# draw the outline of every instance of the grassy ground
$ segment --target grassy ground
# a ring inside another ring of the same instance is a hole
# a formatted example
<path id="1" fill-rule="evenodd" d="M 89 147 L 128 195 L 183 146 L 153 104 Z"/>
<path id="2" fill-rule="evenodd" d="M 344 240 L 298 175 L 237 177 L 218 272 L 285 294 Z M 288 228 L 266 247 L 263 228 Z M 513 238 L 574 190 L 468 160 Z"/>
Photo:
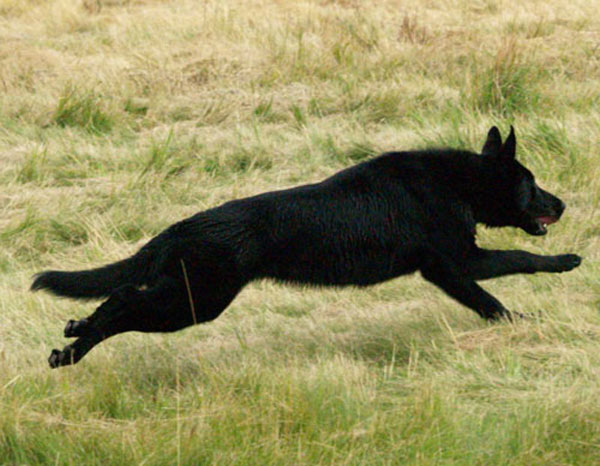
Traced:
<path id="1" fill-rule="evenodd" d="M 600 25 L 597 0 L 512 1 L 422 0 L 417 2 L 178 0 L 0 0 L 0 464 L 281 464 L 434 464 L 587 465 L 600 464 L 600 213 Z M 218 321 L 170 335 L 121 335 L 99 346 L 77 366 L 51 371 L 45 362 L 51 348 L 65 345 L 61 332 L 67 319 L 90 314 L 94 303 L 76 303 L 27 292 L 32 274 L 46 268 L 84 268 L 122 258 L 174 221 L 225 200 L 317 180 L 379 151 L 439 146 L 479 149 L 490 125 L 517 126 L 519 158 L 535 172 L 541 185 L 561 196 L 569 205 L 564 218 L 542 239 L 514 231 L 480 231 L 480 245 L 548 253 L 575 252 L 585 257 L 584 265 L 570 274 L 505 278 L 484 284 L 510 308 L 525 311 L 546 310 L 543 320 L 489 325 L 414 275 L 364 290 L 301 289 L 262 282 L 249 286 Z"/>

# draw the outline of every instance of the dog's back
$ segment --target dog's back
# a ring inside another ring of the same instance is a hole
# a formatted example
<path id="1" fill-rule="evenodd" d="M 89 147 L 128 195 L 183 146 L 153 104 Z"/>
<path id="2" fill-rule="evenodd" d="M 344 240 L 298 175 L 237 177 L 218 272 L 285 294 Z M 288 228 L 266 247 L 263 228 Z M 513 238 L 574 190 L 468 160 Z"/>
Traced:
<path id="1" fill-rule="evenodd" d="M 262 253 L 257 269 L 257 275 L 287 281 L 323 285 L 366 285 L 379 282 L 416 269 L 415 255 L 427 235 L 423 218 L 426 213 L 417 198 L 398 173 L 380 166 L 380 160 L 376 159 L 347 169 L 320 183 L 293 189 L 275 192 L 240 201 L 234 208 L 254 212 L 254 217 L 251 226 Z M 384 157 L 403 157 L 399 154 Z"/>

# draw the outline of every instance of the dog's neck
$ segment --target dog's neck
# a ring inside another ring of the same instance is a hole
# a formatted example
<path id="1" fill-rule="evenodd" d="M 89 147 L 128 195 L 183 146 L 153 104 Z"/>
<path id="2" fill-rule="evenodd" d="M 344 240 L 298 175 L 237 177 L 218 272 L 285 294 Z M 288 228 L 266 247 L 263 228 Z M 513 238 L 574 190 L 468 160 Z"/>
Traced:
<path id="1" fill-rule="evenodd" d="M 503 188 L 497 184 L 498 173 L 486 163 L 482 155 L 469 152 L 457 152 L 444 157 L 439 157 L 436 165 L 439 171 L 434 175 L 449 188 L 458 195 L 463 202 L 471 208 L 476 223 L 483 223 L 490 226 L 497 226 L 490 223 L 494 216 L 492 212 L 494 208 L 498 203 L 498 190 Z"/>

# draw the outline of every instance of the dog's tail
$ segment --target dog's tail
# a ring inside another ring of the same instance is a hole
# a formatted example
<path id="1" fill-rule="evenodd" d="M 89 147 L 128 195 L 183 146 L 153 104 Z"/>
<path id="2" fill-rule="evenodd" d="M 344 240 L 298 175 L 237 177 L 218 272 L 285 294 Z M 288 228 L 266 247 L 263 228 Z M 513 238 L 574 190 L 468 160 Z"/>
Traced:
<path id="1" fill-rule="evenodd" d="M 129 284 L 140 286 L 146 282 L 151 261 L 151 252 L 143 248 L 138 253 L 126 259 L 94 269 L 78 271 L 47 271 L 37 274 L 31 287 L 31 291 L 47 290 L 55 295 L 80 299 L 89 299 L 106 297 L 122 285 Z"/>

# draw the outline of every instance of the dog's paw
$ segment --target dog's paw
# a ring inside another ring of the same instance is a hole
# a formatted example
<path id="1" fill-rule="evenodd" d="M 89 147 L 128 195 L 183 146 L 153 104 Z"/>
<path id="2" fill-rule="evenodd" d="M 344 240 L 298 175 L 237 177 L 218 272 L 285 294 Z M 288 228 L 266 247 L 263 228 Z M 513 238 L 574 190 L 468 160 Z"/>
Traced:
<path id="1" fill-rule="evenodd" d="M 51 368 L 57 368 L 63 366 L 74 364 L 76 362 L 75 357 L 75 352 L 71 345 L 67 346 L 61 351 L 57 349 L 53 349 L 49 358 L 48 357 L 48 362 Z"/>
<path id="2" fill-rule="evenodd" d="M 574 254 L 566 254 L 562 255 L 555 256 L 554 272 L 564 272 L 572 270 L 577 267 L 581 264 L 583 259 L 579 256 Z"/>
<path id="3" fill-rule="evenodd" d="M 74 320 L 69 320 L 64 330 L 64 335 L 66 338 L 83 336 L 88 329 L 88 319 L 83 319 L 78 321 Z"/>

